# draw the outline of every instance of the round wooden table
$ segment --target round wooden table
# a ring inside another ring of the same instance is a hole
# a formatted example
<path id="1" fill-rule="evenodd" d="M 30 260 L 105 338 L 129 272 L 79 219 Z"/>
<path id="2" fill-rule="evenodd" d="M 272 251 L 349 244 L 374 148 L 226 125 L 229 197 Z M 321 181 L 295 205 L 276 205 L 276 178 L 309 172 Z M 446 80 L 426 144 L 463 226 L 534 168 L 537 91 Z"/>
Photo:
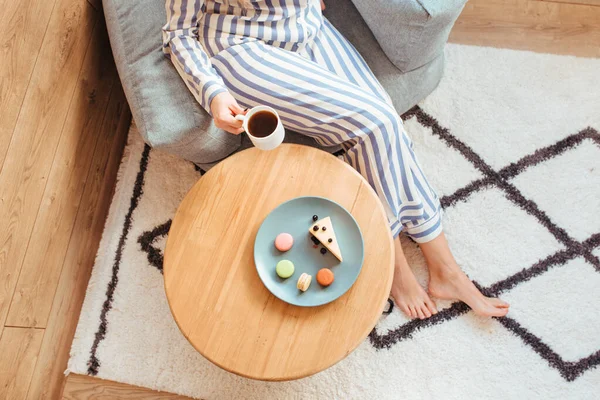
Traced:
<path id="1" fill-rule="evenodd" d="M 255 379 L 276 381 L 302 378 L 324 370 L 344 358 L 365 339 L 380 317 L 389 296 L 393 274 L 393 245 L 383 208 L 370 186 L 353 168 L 326 152 L 305 146 L 285 144 L 272 151 L 262 151 L 254 148 L 243 151 L 221 162 L 198 181 L 186 196 L 179 207 L 170 230 L 164 258 L 164 278 L 166 294 L 174 318 L 186 338 L 202 355 L 220 367 L 236 374 Z M 289 305 L 273 296 L 262 283 L 257 273 L 253 256 L 254 239 L 260 225 L 269 212 L 281 203 L 296 197 L 309 195 L 320 196 L 334 200 L 351 212 L 362 230 L 365 246 L 364 264 L 356 283 L 340 298 L 324 306 L 306 308 Z"/>

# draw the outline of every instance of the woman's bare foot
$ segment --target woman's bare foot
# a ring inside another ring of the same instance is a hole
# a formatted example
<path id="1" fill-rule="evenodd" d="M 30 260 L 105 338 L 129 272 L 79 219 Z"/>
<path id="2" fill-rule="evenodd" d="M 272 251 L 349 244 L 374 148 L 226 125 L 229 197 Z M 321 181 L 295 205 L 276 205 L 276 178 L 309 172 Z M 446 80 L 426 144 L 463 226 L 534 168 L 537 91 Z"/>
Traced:
<path id="1" fill-rule="evenodd" d="M 460 268 L 454 259 L 451 253 L 444 235 L 443 233 L 432 241 L 420 245 L 429 267 L 430 273 L 429 293 L 433 296 L 442 299 L 457 299 L 462 301 L 471 307 L 476 314 L 484 316 L 493 316 L 500 317 L 508 314 L 509 304 L 499 299 L 486 297 L 479 291 Z"/>
<path id="2" fill-rule="evenodd" d="M 509 304 L 499 299 L 486 297 L 481 293 L 463 272 L 458 265 L 435 268 L 436 272 L 430 272 L 429 293 L 436 298 L 452 300 L 457 299 L 462 301 L 471 307 L 476 314 L 484 316 L 494 316 L 501 317 L 508 313 Z"/>
<path id="3" fill-rule="evenodd" d="M 417 281 L 404 255 L 399 239 L 394 240 L 396 252 L 395 267 L 394 277 L 392 285 L 391 294 L 394 299 L 397 306 L 406 314 L 410 317 L 424 319 L 429 317 L 437 312 L 435 304 L 429 297 L 425 291 Z"/>

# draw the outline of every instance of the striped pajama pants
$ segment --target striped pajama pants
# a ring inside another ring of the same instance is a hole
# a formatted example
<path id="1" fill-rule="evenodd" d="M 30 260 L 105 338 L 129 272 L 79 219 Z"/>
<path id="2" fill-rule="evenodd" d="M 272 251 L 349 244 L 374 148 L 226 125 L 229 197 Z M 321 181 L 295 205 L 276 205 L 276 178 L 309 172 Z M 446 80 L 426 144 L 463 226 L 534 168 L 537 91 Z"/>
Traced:
<path id="1" fill-rule="evenodd" d="M 277 110 L 285 127 L 313 138 L 323 146 L 341 145 L 346 151 L 344 157 L 371 185 L 383 204 L 394 238 L 403 230 L 417 242 L 423 243 L 433 239 L 442 232 L 440 201 L 427 181 L 412 148 L 412 142 L 405 132 L 401 118 L 395 110 L 391 100 L 358 52 L 325 18 L 322 27 L 314 39 L 295 53 L 258 41 L 250 41 L 228 47 L 211 57 L 211 62 L 230 92 L 243 107 L 267 105 Z"/>

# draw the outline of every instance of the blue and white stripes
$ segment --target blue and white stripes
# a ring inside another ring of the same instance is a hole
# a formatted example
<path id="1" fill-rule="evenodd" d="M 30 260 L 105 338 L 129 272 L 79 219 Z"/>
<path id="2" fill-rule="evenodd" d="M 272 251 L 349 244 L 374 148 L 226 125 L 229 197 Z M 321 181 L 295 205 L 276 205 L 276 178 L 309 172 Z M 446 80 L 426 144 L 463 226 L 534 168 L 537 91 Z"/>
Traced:
<path id="1" fill-rule="evenodd" d="M 209 58 L 232 46 L 249 41 L 261 40 L 270 45 L 292 51 L 298 51 L 317 34 L 322 22 L 318 0 L 263 0 L 251 2 L 252 7 L 241 8 L 235 0 L 226 1 L 222 0 L 207 1 L 203 0 L 166 0 L 167 22 L 163 29 L 163 50 L 168 54 L 188 87 L 202 107 L 210 113 L 210 103 L 215 95 L 226 90 L 219 77 L 211 67 Z"/>
<path id="2" fill-rule="evenodd" d="M 244 9 L 225 5 L 219 0 L 211 2 L 188 0 L 167 0 L 168 22 L 164 29 L 165 50 L 200 103 L 208 109 L 213 96 L 227 89 L 244 108 L 263 104 L 276 108 L 287 128 L 315 138 L 320 144 L 328 146 L 340 144 L 346 149 L 345 160 L 367 179 L 383 203 L 394 237 L 403 229 L 417 242 L 426 242 L 436 237 L 442 231 L 439 200 L 425 178 L 412 149 L 412 144 L 389 97 L 354 47 L 321 15 L 318 0 L 270 0 L 252 1 L 253 9 Z"/>

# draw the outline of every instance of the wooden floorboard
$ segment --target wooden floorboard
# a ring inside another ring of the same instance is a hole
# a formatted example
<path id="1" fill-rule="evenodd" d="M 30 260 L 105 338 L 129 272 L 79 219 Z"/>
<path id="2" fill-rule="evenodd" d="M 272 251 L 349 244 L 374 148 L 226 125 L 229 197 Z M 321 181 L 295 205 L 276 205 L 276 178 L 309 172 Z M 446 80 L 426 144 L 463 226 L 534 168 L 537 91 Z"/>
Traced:
<path id="1" fill-rule="evenodd" d="M 5 327 L 0 343 L 0 399 L 24 399 L 31 379 L 38 355 L 44 331 L 37 329 L 13 327 Z"/>
<path id="2" fill-rule="evenodd" d="M 98 23 L 96 27 L 83 66 L 49 175 L 39 211 L 36 219 L 11 305 L 6 324 L 17 326 L 46 327 L 48 317 L 78 210 L 98 138 L 104 134 L 102 125 L 112 87 L 118 79 L 114 62 L 110 56 L 110 45 L 104 23 Z"/>
<path id="3" fill-rule="evenodd" d="M 0 0 L 0 53 L 0 59 L 2 63 L 0 70 L 0 115 L 2 119 L 0 123 L 0 172 L 2 167 L 21 107 L 38 55 L 55 0 L 42 1 L 38 0 Z"/>
<path id="4" fill-rule="evenodd" d="M 84 192 L 66 254 L 39 356 L 28 397 L 32 400 L 58 398 L 64 381 L 64 372 L 67 366 L 70 348 L 89 279 L 115 185 L 117 172 L 131 119 L 131 115 L 121 86 L 117 85 L 112 91 L 107 112 L 104 119 L 99 140 L 94 153 Z"/>
<path id="5" fill-rule="evenodd" d="M 541 0 L 541 1 L 557 3 L 563 3 L 577 5 L 589 5 L 600 6 L 600 0 Z"/>
<path id="6" fill-rule="evenodd" d="M 600 7 L 594 6 L 531 0 L 469 0 L 450 35 L 450 42 L 474 45 L 498 47 L 589 57 L 600 57 Z"/>
<path id="7" fill-rule="evenodd" d="M 0 399 L 55 399 L 63 397 L 67 399 L 186 399 L 174 395 L 78 375 L 64 376 L 70 347 L 108 210 L 131 116 L 115 71 L 103 23 L 101 0 L 0 0 L 0 116 L 0 261 Z M 584 56 L 600 57 L 600 0 L 469 0 L 450 35 L 451 42 Z"/>
<path id="8" fill-rule="evenodd" d="M 134 399 L 147 400 L 191 400 L 191 398 L 164 392 L 159 392 L 144 388 L 80 375 L 73 374 L 68 376 L 63 394 L 62 399 L 67 400 L 130 400 Z"/>
<path id="9" fill-rule="evenodd" d="M 43 41 L 37 63 L 33 73 L 0 176 L 0 220 L 3 226 L 0 232 L 0 324 L 4 325 L 17 280 L 41 201 L 55 153 L 90 39 L 93 27 L 97 19 L 97 12 L 84 0 L 59 0 L 51 15 L 49 26 Z"/>

